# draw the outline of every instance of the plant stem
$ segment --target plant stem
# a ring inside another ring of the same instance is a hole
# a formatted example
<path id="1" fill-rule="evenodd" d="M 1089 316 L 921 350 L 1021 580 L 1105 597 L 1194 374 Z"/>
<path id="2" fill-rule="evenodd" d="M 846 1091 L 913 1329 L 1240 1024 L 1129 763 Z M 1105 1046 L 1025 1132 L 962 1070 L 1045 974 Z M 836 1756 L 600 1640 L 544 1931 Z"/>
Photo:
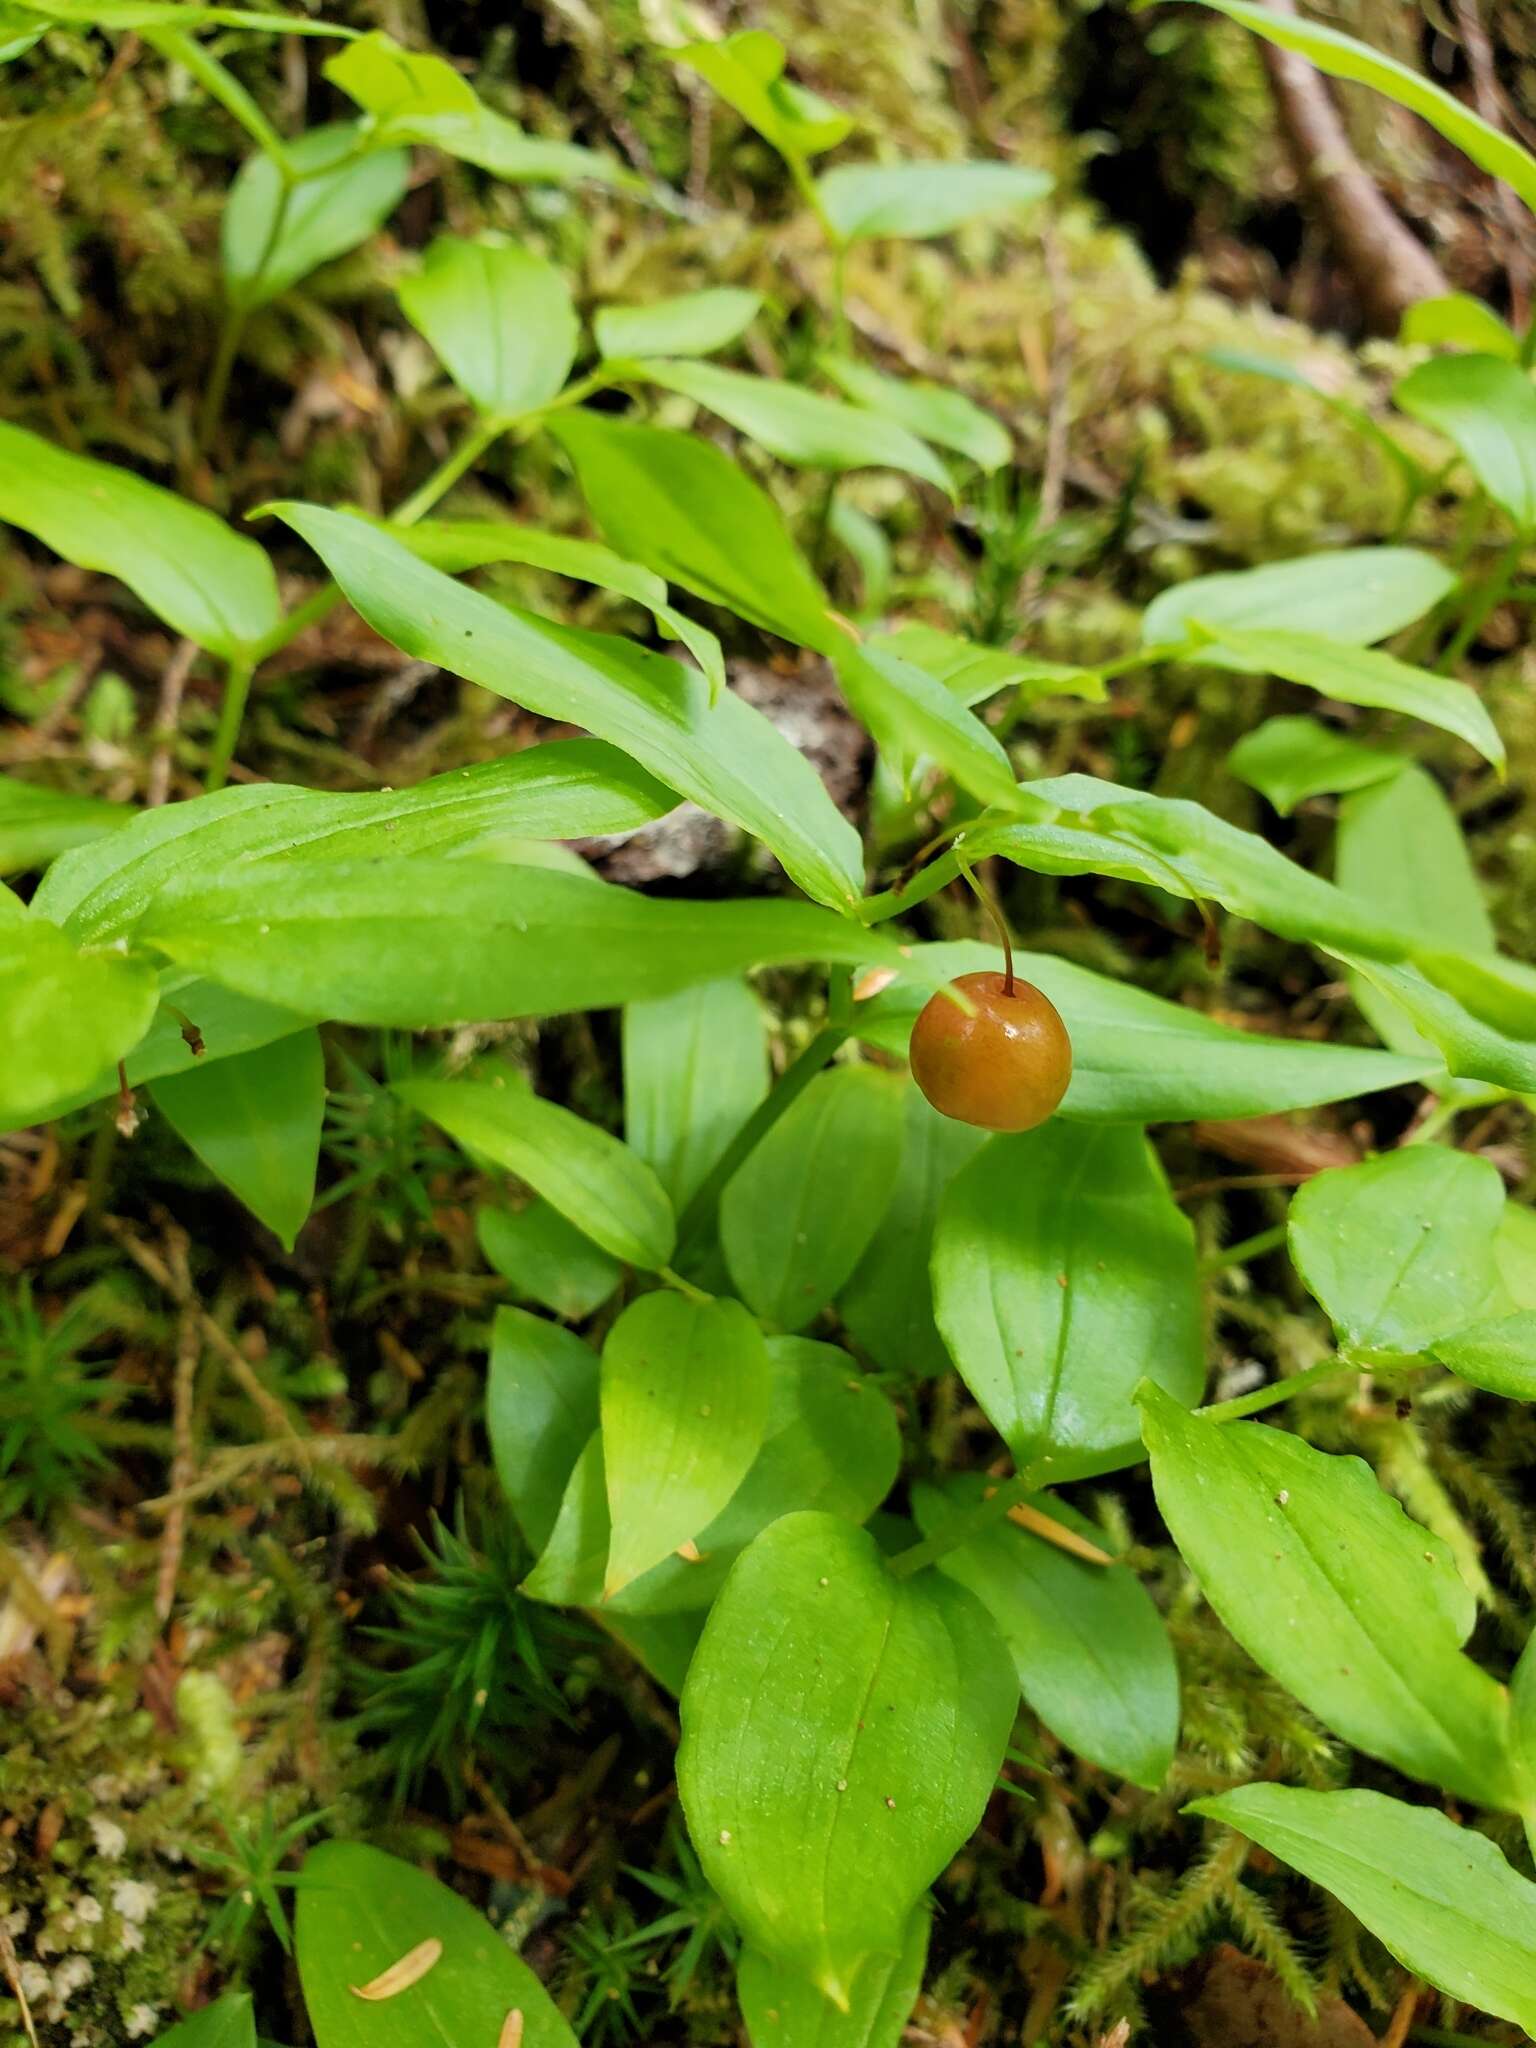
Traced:
<path id="1" fill-rule="evenodd" d="M 1417 1354 L 1365 1358 L 1331 1357 L 1316 1365 L 1231 1400 L 1206 1405 L 1194 1411 L 1205 1420 L 1220 1424 L 1268 1409 L 1323 1381 L 1340 1375 L 1385 1374 L 1421 1367 L 1432 1362 Z"/>
<path id="2" fill-rule="evenodd" d="M 760 1105 L 740 1127 L 726 1149 L 688 1203 L 678 1227 L 678 1254 L 691 1247 L 706 1227 L 727 1184 L 770 1129 L 851 1036 L 851 1022 L 829 1022 L 792 1063 Z"/>
<path id="3" fill-rule="evenodd" d="M 237 741 L 248 697 L 255 663 L 248 657 L 242 661 L 232 660 L 227 665 L 226 683 L 205 781 L 205 792 L 213 793 L 224 786 Z"/>
<path id="4" fill-rule="evenodd" d="M 1525 540 L 1518 536 L 1503 552 L 1493 570 L 1475 592 L 1455 635 L 1437 664 L 1441 673 L 1452 671 L 1473 643 L 1486 620 L 1504 599 L 1516 577 L 1525 549 Z"/>
<path id="5" fill-rule="evenodd" d="M 513 422 L 512 416 L 494 415 L 480 420 L 445 460 L 390 516 L 390 524 L 410 526 L 427 513 L 468 470 L 478 461 Z"/>
<path id="6" fill-rule="evenodd" d="M 1288 1231 L 1286 1223 L 1280 1223 L 1212 1254 L 1200 1261 L 1201 1273 L 1211 1273 L 1243 1262 L 1285 1245 Z"/>
<path id="7" fill-rule="evenodd" d="M 143 38 L 167 60 L 181 65 L 244 129 L 273 162 L 285 184 L 297 183 L 299 174 L 286 145 L 246 89 L 218 58 L 186 32 L 168 27 L 143 29 Z"/>
<path id="8" fill-rule="evenodd" d="M 199 409 L 195 429 L 195 447 L 200 454 L 209 447 L 221 416 L 234 364 L 249 315 L 244 307 L 232 305 L 226 308 L 220 331 L 216 354 Z"/>
<path id="9" fill-rule="evenodd" d="M 1011 938 L 999 905 L 992 893 L 979 879 L 961 854 L 957 852 L 957 860 L 960 872 L 985 909 L 999 936 L 1004 956 L 1005 966 L 1003 996 L 1012 997 L 1017 993 Z"/>
<path id="10" fill-rule="evenodd" d="M 886 1560 L 887 1569 L 898 1579 L 908 1578 L 964 1545 L 1025 1499 L 1038 1482 L 1030 1469 L 999 1485 L 990 1496 L 969 1512 L 953 1517 L 942 1530 Z"/>

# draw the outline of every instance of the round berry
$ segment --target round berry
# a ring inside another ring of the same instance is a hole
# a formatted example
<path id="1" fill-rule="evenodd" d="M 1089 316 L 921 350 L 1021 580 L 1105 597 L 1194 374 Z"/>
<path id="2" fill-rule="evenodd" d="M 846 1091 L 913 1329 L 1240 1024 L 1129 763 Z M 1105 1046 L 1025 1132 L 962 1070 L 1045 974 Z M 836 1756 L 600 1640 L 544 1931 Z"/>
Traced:
<path id="1" fill-rule="evenodd" d="M 974 1013 L 968 1014 L 944 992 L 933 995 L 920 1014 L 912 1031 L 910 1058 L 914 1079 L 933 1108 L 956 1120 L 996 1132 L 1020 1132 L 1036 1127 L 1051 1116 L 1065 1095 L 1072 1072 L 1072 1044 L 1058 1010 L 1040 990 L 1024 980 L 988 970 L 960 975 L 954 985 L 969 998 Z"/>

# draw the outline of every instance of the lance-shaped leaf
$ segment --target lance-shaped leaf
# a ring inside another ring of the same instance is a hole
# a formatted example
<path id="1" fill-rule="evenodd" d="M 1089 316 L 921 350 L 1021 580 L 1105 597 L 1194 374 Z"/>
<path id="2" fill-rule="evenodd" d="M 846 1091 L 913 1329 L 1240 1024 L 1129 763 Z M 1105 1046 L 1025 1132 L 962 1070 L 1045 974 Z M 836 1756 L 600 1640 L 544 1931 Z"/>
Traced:
<path id="1" fill-rule="evenodd" d="M 678 1782 L 691 1834 L 707 1876 L 752 1945 L 777 1964 L 798 1970 L 847 2011 L 865 1959 L 902 1953 L 913 1906 L 977 1824 L 992 1789 L 1017 1706 L 1016 1675 L 995 1626 L 974 1597 L 936 1574 L 900 1579 L 888 1571 L 872 1537 L 831 1516 L 806 1512 L 775 1521 L 739 1559 L 709 1615 L 682 1697 Z"/>
<path id="2" fill-rule="evenodd" d="M 426 251 L 420 269 L 402 279 L 398 290 L 403 311 L 445 364 L 455 382 L 479 411 L 494 417 L 510 417 L 540 407 L 561 390 L 574 359 L 579 337 L 577 317 L 563 273 L 542 257 L 508 242 L 484 237 L 474 240 L 449 235 L 437 238 Z"/>
<path id="3" fill-rule="evenodd" d="M 760 1451 L 768 1414 L 771 1368 L 762 1332 L 741 1304 L 730 1300 L 697 1299 L 663 1291 L 642 1297 L 623 1311 L 604 1343 L 601 1374 L 601 1426 L 611 1533 L 604 1593 L 608 1598 L 702 1532 L 729 1503 Z"/>
<path id="4" fill-rule="evenodd" d="M 1287 14 L 1278 14 L 1253 0 L 1202 0 L 1210 6 L 1282 48 L 1295 51 L 1328 75 L 1367 85 L 1423 118 L 1489 175 L 1510 185 L 1528 206 L 1536 210 L 1536 159 L 1504 130 L 1481 118 L 1461 99 L 1408 66 L 1332 28 Z"/>
<path id="5" fill-rule="evenodd" d="M 508 182 L 569 184 L 590 179 L 632 190 L 644 190 L 642 182 L 612 159 L 578 146 L 530 135 L 511 120 L 481 103 L 464 76 L 443 58 L 406 50 L 386 33 L 374 32 L 358 38 L 324 67 L 326 76 L 371 116 L 374 137 L 381 145 L 419 143 L 471 163 Z"/>
<path id="6" fill-rule="evenodd" d="M 535 1974 L 474 1908 L 447 1886 L 399 1859 L 357 1842 L 328 1842 L 310 1851 L 302 1867 L 297 1916 L 297 1957 L 307 2013 L 319 2048 L 420 2048 L 468 2048 L 469 2043 L 506 2041 L 508 2014 L 521 2013 L 520 2048 L 577 2048 L 575 2036 Z M 429 1941 L 437 1946 L 430 1968 L 393 1996 L 359 1997 L 359 1987 L 367 1988 Z"/>
<path id="7" fill-rule="evenodd" d="M 1355 1352 L 1419 1352 L 1486 1312 L 1499 1282 L 1492 1244 L 1504 1205 L 1503 1184 L 1492 1162 L 1444 1146 L 1423 1144 L 1404 1147 L 1356 1166 L 1328 1169 L 1301 1186 L 1292 1202 L 1288 1219 L 1289 1248 L 1297 1269 L 1332 1321 L 1340 1344 Z"/>
<path id="8" fill-rule="evenodd" d="M 768 1089 L 768 1062 L 764 1015 L 757 998 L 740 979 L 705 982 L 672 996 L 626 1006 L 623 1021 L 624 1129 L 628 1143 L 653 1167 L 680 1212 Z"/>
<path id="9" fill-rule="evenodd" d="M 1417 620 L 1454 587 L 1455 575 L 1433 556 L 1413 548 L 1374 546 L 1324 552 L 1246 570 L 1196 577 L 1162 592 L 1147 609 L 1142 622 L 1142 641 L 1149 646 L 1179 642 L 1188 635 L 1190 620 L 1235 628 L 1301 631 L 1358 646 L 1374 644 Z M 1231 667 L 1253 669 L 1254 663 L 1235 653 L 1224 657 Z"/>
<path id="10" fill-rule="evenodd" d="M 892 417 L 843 403 L 800 386 L 699 361 L 649 359 L 635 366 L 651 382 L 697 401 L 790 465 L 844 471 L 868 466 L 888 467 L 908 472 L 952 494 L 950 474 L 928 446 Z"/>
<path id="11" fill-rule="evenodd" d="M 826 911 L 788 900 L 756 899 L 737 903 L 652 899 L 581 876 L 537 868 L 419 859 L 392 864 L 375 861 L 249 865 L 224 880 L 187 879 L 163 890 L 137 923 L 138 934 L 166 957 L 232 989 L 312 1018 L 424 1028 L 471 1019 L 550 1015 L 652 998 L 730 972 L 793 961 L 900 962 L 894 944 Z"/>
<path id="12" fill-rule="evenodd" d="M 962 454 L 989 473 L 1007 462 L 1012 450 L 1012 439 L 999 420 L 957 391 L 936 383 L 889 376 L 849 357 L 822 356 L 821 367 L 847 398 L 873 411 L 882 413 L 924 440 Z"/>
<path id="13" fill-rule="evenodd" d="M 404 651 L 451 669 L 544 716 L 567 720 L 619 745 L 667 785 L 763 840 L 809 895 L 849 909 L 857 897 L 863 862 L 857 834 L 834 806 L 814 769 L 763 716 L 730 691 L 711 704 L 703 680 L 677 663 L 616 638 L 561 627 L 454 583 L 411 555 L 409 550 L 365 522 L 310 505 L 276 508 L 320 554 L 349 599 L 367 622 Z"/>
<path id="14" fill-rule="evenodd" d="M 526 1590 L 556 1604 L 602 1604 L 603 1618 L 662 1617 L 703 1610 L 711 1604 L 739 1553 L 765 1528 L 788 1513 L 814 1509 L 860 1524 L 883 1501 L 897 1475 L 901 1447 L 896 1417 L 888 1401 L 839 1348 L 789 1336 L 767 1340 L 771 1374 L 768 1409 L 760 1451 L 728 1504 L 698 1533 L 692 1550 L 668 1556 L 605 1601 L 603 1591 L 610 1533 L 602 1442 L 594 1436 L 568 1474 L 555 1523 Z M 569 1469 L 562 1443 L 560 1474 Z"/>
<path id="15" fill-rule="evenodd" d="M 39 916 L 0 916 L 0 1015 L 4 1020 L 4 1055 L 0 1062 L 0 1129 L 14 1128 L 50 1111 L 57 1101 L 87 1087 L 129 1053 L 147 1031 L 158 1004 L 157 978 L 147 961 L 128 958 L 122 949 L 84 951 L 54 924 Z"/>
<path id="16" fill-rule="evenodd" d="M 1226 766 L 1233 774 L 1266 797 L 1281 815 L 1290 815 L 1299 804 L 1318 794 L 1354 791 L 1392 779 L 1406 765 L 1405 756 L 1365 744 L 1306 716 L 1279 716 L 1268 719 L 1240 739 L 1227 756 Z M 1340 875 L 1342 886 L 1353 886 Z"/>
<path id="17" fill-rule="evenodd" d="M 151 1092 L 156 1106 L 199 1159 L 290 1249 L 312 1206 L 325 1101 L 324 1057 L 318 1033 L 312 1028 L 242 1054 L 153 1082 Z"/>
<path id="18" fill-rule="evenodd" d="M 234 532 L 212 513 L 122 468 L 69 452 L 12 424 L 0 422 L 0 520 L 27 530 L 68 561 L 118 577 L 166 624 L 219 656 L 238 659 L 279 625 L 281 611 L 272 564 L 257 543 Z"/>
<path id="19" fill-rule="evenodd" d="M 485 1418 L 497 1475 L 517 1523 L 535 1553 L 549 1541 L 570 1474 L 599 1421 L 599 1361 L 596 1353 L 567 1329 L 520 1309 L 499 1307 L 492 1326 Z"/>
<path id="20" fill-rule="evenodd" d="M 786 50 L 778 39 L 764 30 L 748 30 L 711 42 L 696 42 L 671 52 L 672 58 L 698 74 L 790 163 L 797 164 L 840 143 L 852 129 L 852 120 L 820 97 L 784 77 Z"/>
<path id="21" fill-rule="evenodd" d="M 854 711 L 871 730 L 886 757 L 895 765 L 908 756 L 932 757 L 962 786 L 982 801 L 1006 809 L 1016 803 L 1018 784 L 1011 763 L 997 738 L 943 683 L 909 661 L 877 646 L 845 646 L 834 658 L 840 684 Z"/>
<path id="22" fill-rule="evenodd" d="M 592 324 L 600 355 L 606 359 L 649 356 L 668 357 L 706 355 L 724 347 L 739 337 L 763 306 L 762 294 L 738 287 L 718 286 L 633 306 L 610 305 L 597 310 Z"/>
<path id="23" fill-rule="evenodd" d="M 0 873 L 22 872 L 44 866 L 74 847 L 102 838 L 130 823 L 136 814 L 133 807 L 0 775 Z"/>
<path id="24" fill-rule="evenodd" d="M 1243 668 L 1257 667 L 1287 681 L 1308 686 L 1340 702 L 1399 712 L 1458 736 L 1502 770 L 1506 748 L 1478 696 L 1468 685 L 1411 665 L 1379 650 L 1346 646 L 1321 635 L 1286 630 L 1238 628 L 1207 623 L 1197 617 L 1190 619 L 1191 630 L 1211 636 L 1193 658 L 1202 659 L 1207 645 L 1241 657 Z"/>
<path id="25" fill-rule="evenodd" d="M 677 584 L 759 626 L 826 654 L 845 637 L 828 616 L 827 599 L 772 500 L 721 449 L 696 436 L 607 416 L 582 408 L 552 416 L 548 430 L 569 455 L 593 518 L 617 549 Z"/>
<path id="26" fill-rule="evenodd" d="M 249 785 L 138 814 L 114 845 L 90 847 L 56 863 L 38 891 L 35 905 L 83 939 L 124 932 L 172 885 L 256 862 L 298 860 L 306 864 L 494 852 L 506 840 L 562 839 L 633 830 L 674 808 L 676 796 L 616 748 L 595 740 L 552 741 L 494 761 L 437 775 L 406 790 L 333 794 L 282 784 Z M 265 883 L 276 894 L 278 880 L 269 869 Z"/>
<path id="27" fill-rule="evenodd" d="M 1192 1226 L 1175 1205 L 1145 1134 L 1130 1125 L 1092 1129 L 1054 1121 L 1032 1132 L 993 1139 L 954 1179 L 940 1207 L 932 1259 L 936 1320 L 957 1368 L 1021 1467 L 1052 1483 L 1114 1469 L 1140 1456 L 1134 1389 L 1144 1375 L 1186 1404 L 1198 1398 L 1205 1374 Z"/>
<path id="28" fill-rule="evenodd" d="M 631 562 L 598 543 L 499 520 L 420 521 L 410 528 L 387 528 L 422 559 L 450 574 L 496 562 L 520 563 L 593 584 L 638 602 L 652 613 L 658 625 L 689 648 L 710 681 L 712 699 L 725 687 L 724 657 L 717 636 L 669 606 L 665 580 L 638 562 Z"/>
<path id="29" fill-rule="evenodd" d="M 733 1282 L 757 1314 L 784 1330 L 802 1330 L 833 1297 L 855 1267 L 888 1204 L 899 1163 L 902 1138 L 902 1088 L 897 1078 L 870 1065 L 820 1073 L 758 1144 L 726 1186 L 720 1205 L 721 1242 Z"/>
<path id="30" fill-rule="evenodd" d="M 517 1210 L 481 1203 L 475 1217 L 477 1242 L 489 1263 L 508 1281 L 519 1296 L 537 1302 L 562 1317 L 576 1322 L 590 1315 L 616 1291 L 622 1277 L 622 1265 L 583 1234 L 546 1201 L 536 1198 Z"/>
<path id="31" fill-rule="evenodd" d="M 396 1083 L 395 1092 L 469 1150 L 518 1176 L 614 1257 L 642 1268 L 663 1267 L 671 1256 L 675 1234 L 671 1205 L 651 1170 L 614 1136 L 559 1105 L 537 1097 L 520 1077 L 509 1076 L 505 1084 L 417 1079 Z"/>
<path id="32" fill-rule="evenodd" d="M 1398 339 L 1405 344 L 1454 347 L 1518 362 L 1520 353 L 1519 339 L 1491 307 L 1465 293 L 1455 292 L 1416 302 L 1403 312 Z"/>
<path id="33" fill-rule="evenodd" d="M 1055 180 L 1047 173 L 1029 166 L 989 161 L 944 161 L 840 165 L 818 179 L 817 191 L 835 233 L 846 241 L 878 237 L 924 239 L 945 234 L 975 218 L 1013 212 L 1033 205 L 1050 191 Z"/>
<path id="34" fill-rule="evenodd" d="M 1536 2032 L 1536 1886 L 1516 1872 L 1487 1835 L 1456 1824 L 1441 1812 L 1361 1789 L 1321 1792 L 1271 1784 L 1252 1784 L 1193 1803 L 1188 1810 L 1228 1824 L 1333 1894 L 1412 1974 L 1459 2000 Z"/>
<path id="35" fill-rule="evenodd" d="M 1142 1396 L 1143 1424 L 1159 1509 L 1213 1609 L 1248 1653 L 1344 1741 L 1408 1773 L 1494 1807 L 1518 1806 L 1520 1797 L 1508 1751 L 1509 1702 L 1503 1688 L 1460 1651 L 1475 1618 L 1475 1600 L 1459 1576 L 1451 1551 L 1382 1490 L 1362 1459 L 1324 1454 L 1287 1431 L 1261 1423 L 1217 1424 L 1188 1413 L 1153 1387 Z"/>
<path id="36" fill-rule="evenodd" d="M 995 1521 L 940 1560 L 940 1569 L 975 1593 L 992 1614 L 1014 1659 L 1022 1694 L 1033 1711 L 1068 1747 L 1095 1763 L 1153 1791 L 1162 1784 L 1177 1745 L 1180 1705 L 1178 1673 L 1166 1627 L 1140 1579 L 1125 1565 L 1092 1563 L 1009 1521 Z M 957 1474 L 942 1491 L 922 1484 L 913 1490 L 914 1513 L 925 1536 L 934 1534 L 983 1500 L 988 1487 L 978 1474 Z M 1043 1496 L 1028 1505 L 1102 1548 L 1102 1534 L 1055 1496 Z"/>
<path id="37" fill-rule="evenodd" d="M 289 161 L 301 175 L 299 183 L 286 187 L 271 157 L 260 150 L 247 159 L 229 189 L 221 222 L 220 247 L 226 294 L 232 306 L 248 311 L 274 300 L 321 265 L 356 248 L 380 227 L 406 192 L 410 160 L 405 150 L 372 148 L 358 122 L 328 124 L 308 131 L 287 146 Z"/>
<path id="38" fill-rule="evenodd" d="M 1536 524 L 1536 394 L 1524 369 L 1492 355 L 1441 357 L 1419 366 L 1398 382 L 1392 395 L 1399 408 L 1444 434 L 1462 455 L 1476 479 L 1523 533 Z"/>
<path id="39" fill-rule="evenodd" d="M 838 1311 L 847 1329 L 880 1366 L 905 1378 L 938 1377 L 951 1367 L 935 1322 L 930 1267 L 933 1236 L 940 1203 L 949 1184 L 987 1140 L 985 1132 L 939 1114 L 913 1085 L 905 1093 L 901 1162 L 888 1205 L 856 1269 L 838 1293 Z"/>
<path id="40" fill-rule="evenodd" d="M 737 1995 L 752 2048 L 898 2048 L 921 1990 L 932 1920 L 930 1904 L 924 1899 L 913 1909 L 899 1955 L 870 1957 L 852 1980 L 846 2013 L 832 2003 L 811 1979 L 777 1964 L 751 1947 L 743 1950 L 737 1967 Z"/>
<path id="41" fill-rule="evenodd" d="M 1106 692 L 1103 681 L 1096 671 L 979 644 L 915 621 L 890 633 L 876 635 L 867 643 L 871 648 L 895 654 L 940 680 L 963 703 L 972 707 L 1006 688 L 1017 688 L 1031 698 L 1063 694 L 1102 702 Z"/>

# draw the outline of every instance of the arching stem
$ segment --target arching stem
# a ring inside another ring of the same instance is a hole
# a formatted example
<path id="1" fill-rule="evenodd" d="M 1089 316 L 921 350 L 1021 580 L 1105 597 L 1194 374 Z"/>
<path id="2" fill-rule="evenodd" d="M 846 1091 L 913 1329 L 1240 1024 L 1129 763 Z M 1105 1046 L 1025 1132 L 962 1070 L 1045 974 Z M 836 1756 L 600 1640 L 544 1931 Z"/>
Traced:
<path id="1" fill-rule="evenodd" d="M 999 936 L 1004 954 L 1005 968 L 1003 995 L 1010 998 L 1017 994 L 1011 938 L 1000 908 L 993 894 L 978 878 L 957 848 L 956 856 L 959 868 L 966 881 L 986 910 Z"/>

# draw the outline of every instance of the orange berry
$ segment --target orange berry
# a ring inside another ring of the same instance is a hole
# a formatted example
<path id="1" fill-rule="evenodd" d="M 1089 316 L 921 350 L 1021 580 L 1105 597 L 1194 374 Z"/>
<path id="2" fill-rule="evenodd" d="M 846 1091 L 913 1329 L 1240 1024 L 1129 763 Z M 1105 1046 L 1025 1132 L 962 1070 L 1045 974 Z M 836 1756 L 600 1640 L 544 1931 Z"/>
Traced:
<path id="1" fill-rule="evenodd" d="M 1003 973 L 987 970 L 960 975 L 954 985 L 968 996 L 975 1012 L 969 1015 L 943 992 L 933 995 L 920 1014 L 911 1034 L 910 1059 L 914 1079 L 933 1108 L 956 1120 L 996 1132 L 1019 1132 L 1036 1127 L 1051 1116 L 1065 1095 L 1072 1071 L 1072 1044 L 1058 1010 L 1038 988 L 1017 977 L 1009 993 Z"/>

